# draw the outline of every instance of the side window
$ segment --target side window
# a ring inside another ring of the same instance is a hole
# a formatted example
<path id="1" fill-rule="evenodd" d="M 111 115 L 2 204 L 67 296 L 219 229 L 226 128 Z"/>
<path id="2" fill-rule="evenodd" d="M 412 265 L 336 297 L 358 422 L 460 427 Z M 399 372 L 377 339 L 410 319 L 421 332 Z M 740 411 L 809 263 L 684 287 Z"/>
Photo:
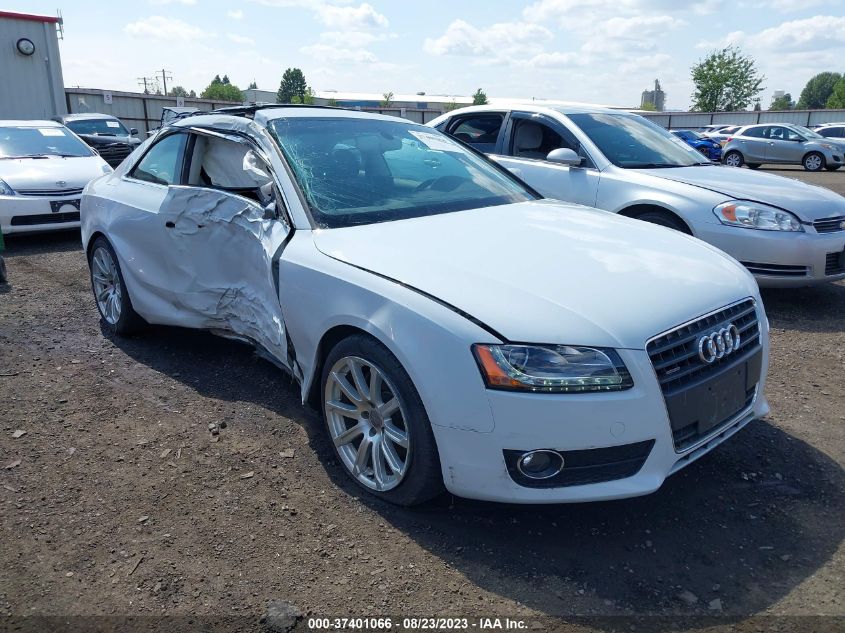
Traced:
<path id="1" fill-rule="evenodd" d="M 797 132 L 791 129 L 783 128 L 787 134 L 788 140 L 793 141 L 804 140 L 804 137 Z"/>
<path id="2" fill-rule="evenodd" d="M 251 199 L 262 204 L 267 204 L 273 196 L 273 182 L 269 168 L 259 156 L 247 144 L 214 136 L 194 135 L 187 180 L 188 185 L 222 190 Z"/>
<path id="3" fill-rule="evenodd" d="M 495 152 L 496 143 L 504 118 L 502 114 L 491 113 L 474 115 L 459 118 L 451 125 L 449 133 L 456 138 L 471 145 L 480 151 L 487 153 Z"/>
<path id="4" fill-rule="evenodd" d="M 768 132 L 768 138 L 771 140 L 786 140 L 788 131 L 784 128 L 779 126 L 774 126 L 769 128 Z"/>
<path id="5" fill-rule="evenodd" d="M 555 128 L 534 118 L 531 119 L 516 119 L 508 154 L 517 157 L 545 160 L 550 151 L 561 148 L 571 149 L 585 160 L 584 166 L 592 165 L 590 159 L 575 136 L 567 129 L 561 125 Z"/>
<path id="6" fill-rule="evenodd" d="M 130 176 L 139 180 L 167 186 L 180 183 L 183 163 L 185 146 L 187 138 L 187 134 L 172 134 L 159 141 L 150 149 L 133 169 Z"/>
<path id="7" fill-rule="evenodd" d="M 747 129 L 743 134 L 743 136 L 755 138 L 762 138 L 766 137 L 765 132 L 768 128 L 758 127 L 754 128 Z"/>

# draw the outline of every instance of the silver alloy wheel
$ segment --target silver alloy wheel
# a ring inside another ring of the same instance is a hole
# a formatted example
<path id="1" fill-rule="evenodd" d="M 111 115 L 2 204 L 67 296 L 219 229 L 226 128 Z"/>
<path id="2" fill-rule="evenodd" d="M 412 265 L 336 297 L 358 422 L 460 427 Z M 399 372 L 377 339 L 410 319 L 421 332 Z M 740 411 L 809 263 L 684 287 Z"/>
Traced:
<path id="1" fill-rule="evenodd" d="M 819 155 L 815 154 L 811 154 L 805 158 L 804 163 L 805 168 L 810 171 L 817 171 L 821 169 L 822 165 L 822 159 Z"/>
<path id="2" fill-rule="evenodd" d="M 408 470 L 411 456 L 411 438 L 405 412 L 396 390 L 385 373 L 371 362 L 359 357 L 349 356 L 337 361 L 329 373 L 324 392 L 324 408 L 331 438 L 345 467 L 363 485 L 377 491 L 388 491 L 399 485 Z"/>
<path id="3" fill-rule="evenodd" d="M 104 247 L 100 246 L 95 249 L 92 258 L 92 279 L 94 292 L 98 308 L 102 316 L 110 325 L 114 325 L 119 321 L 121 314 L 121 305 L 122 289 L 117 267 L 110 252 Z"/>
<path id="4" fill-rule="evenodd" d="M 733 167 L 741 167 L 741 161 L 740 156 L 736 153 L 731 152 L 726 158 L 725 161 L 726 165 Z"/>

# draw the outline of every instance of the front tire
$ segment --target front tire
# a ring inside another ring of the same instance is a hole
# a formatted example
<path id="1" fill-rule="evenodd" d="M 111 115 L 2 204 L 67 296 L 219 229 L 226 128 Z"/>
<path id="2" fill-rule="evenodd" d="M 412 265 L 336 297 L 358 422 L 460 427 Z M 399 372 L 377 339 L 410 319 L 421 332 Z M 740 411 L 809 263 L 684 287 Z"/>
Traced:
<path id="1" fill-rule="evenodd" d="M 761 164 L 757 163 L 746 163 L 746 166 L 750 169 L 755 170 L 760 168 Z"/>
<path id="2" fill-rule="evenodd" d="M 802 163 L 806 171 L 813 172 L 818 172 L 826 167 L 826 162 L 824 157 L 821 153 L 815 152 L 811 152 L 804 157 Z"/>
<path id="3" fill-rule="evenodd" d="M 6 264 L 4 258 L 0 255 L 0 284 L 6 284 L 8 279 L 7 275 L 7 271 Z"/>
<path id="4" fill-rule="evenodd" d="M 692 234 L 687 225 L 681 220 L 675 216 L 667 212 L 656 210 L 648 211 L 635 216 L 637 219 L 652 223 L 657 225 L 666 227 L 690 235 Z"/>
<path id="5" fill-rule="evenodd" d="M 356 484 L 378 497 L 395 504 L 406 506 L 416 505 L 432 499 L 444 490 L 438 453 L 430 422 L 422 402 L 408 374 L 389 350 L 373 338 L 359 333 L 343 340 L 330 351 L 325 361 L 321 377 L 323 418 L 337 457 Z"/>
<path id="6" fill-rule="evenodd" d="M 89 258 L 89 267 L 94 298 L 103 323 L 107 329 L 116 334 L 123 335 L 136 331 L 144 324 L 143 320 L 134 310 L 125 284 L 117 257 L 112 247 L 104 237 L 98 236 L 93 242 Z"/>
<path id="7" fill-rule="evenodd" d="M 738 151 L 733 150 L 728 152 L 725 156 L 724 161 L 727 166 L 734 167 L 742 167 L 745 161 L 743 155 Z"/>

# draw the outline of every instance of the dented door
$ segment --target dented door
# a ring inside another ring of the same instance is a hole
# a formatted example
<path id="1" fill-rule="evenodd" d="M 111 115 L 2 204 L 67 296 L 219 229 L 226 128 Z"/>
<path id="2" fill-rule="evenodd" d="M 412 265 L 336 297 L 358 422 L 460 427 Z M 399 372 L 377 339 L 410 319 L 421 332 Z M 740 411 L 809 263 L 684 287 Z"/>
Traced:
<path id="1" fill-rule="evenodd" d="M 279 361 L 286 364 L 286 344 L 284 320 L 273 272 L 273 263 L 289 234 L 287 223 L 270 216 L 261 205 L 244 197 L 215 189 L 186 186 L 170 186 L 159 210 L 165 227 L 163 248 L 169 270 L 169 286 L 172 293 L 175 309 L 200 327 L 235 335 L 257 343 Z"/>

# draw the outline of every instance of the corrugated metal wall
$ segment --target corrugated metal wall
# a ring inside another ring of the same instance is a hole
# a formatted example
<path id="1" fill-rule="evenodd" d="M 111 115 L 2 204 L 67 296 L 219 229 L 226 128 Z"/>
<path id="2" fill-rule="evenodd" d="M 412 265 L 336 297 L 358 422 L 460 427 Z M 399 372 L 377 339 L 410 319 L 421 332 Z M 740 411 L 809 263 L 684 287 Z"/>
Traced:
<path id="1" fill-rule="evenodd" d="M 664 127 L 675 129 L 695 128 L 706 125 L 722 123 L 726 124 L 745 125 L 760 123 L 791 123 L 811 127 L 822 123 L 845 121 L 845 110 L 841 109 L 833 110 L 824 110 L 764 111 L 756 112 L 727 112 L 705 113 L 680 112 L 642 113 L 643 116 Z"/>
<path id="2" fill-rule="evenodd" d="M 55 24 L 0 16 L 0 68 L 2 72 L 0 95 L 0 119 L 47 119 L 66 112 L 62 72 Z M 35 44 L 35 53 L 29 56 L 21 55 L 16 48 L 16 43 L 21 38 L 27 38 Z"/>
<path id="3" fill-rule="evenodd" d="M 169 106 L 177 106 L 177 98 L 126 92 L 110 92 L 97 89 L 66 88 L 68 111 L 72 113 L 98 113 L 109 114 L 122 120 L 126 126 L 138 128 L 140 137 L 145 137 L 147 131 L 158 127 L 163 108 Z M 195 107 L 205 111 L 228 106 L 239 105 L 239 103 L 213 101 L 186 97 L 182 105 Z M 111 95 L 111 104 L 104 102 L 107 94 Z"/>

